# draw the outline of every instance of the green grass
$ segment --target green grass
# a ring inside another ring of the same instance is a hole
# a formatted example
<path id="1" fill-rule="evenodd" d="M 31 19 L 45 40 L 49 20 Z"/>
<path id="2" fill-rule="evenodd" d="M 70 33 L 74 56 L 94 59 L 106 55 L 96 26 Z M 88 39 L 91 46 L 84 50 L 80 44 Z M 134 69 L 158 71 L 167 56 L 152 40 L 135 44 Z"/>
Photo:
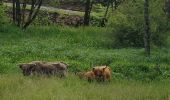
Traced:
<path id="1" fill-rule="evenodd" d="M 145 83 L 145 82 L 128 81 L 122 80 L 124 81 L 113 80 L 109 83 L 88 83 L 87 81 L 83 81 L 71 75 L 66 79 L 59 79 L 55 77 L 25 77 L 20 74 L 16 75 L 17 74 L 13 74 L 11 75 L 1 75 L 0 78 L 0 92 L 1 100 L 169 100 L 170 98 L 170 83 L 168 80 L 164 81 L 156 82 Z"/>
<path id="2" fill-rule="evenodd" d="M 144 50 L 140 48 L 123 48 L 121 49 L 113 48 L 113 42 L 114 38 L 112 36 L 112 32 L 110 28 L 86 27 L 74 28 L 68 27 L 54 26 L 30 27 L 27 31 L 23 31 L 13 26 L 9 25 L 10 26 L 5 26 L 0 29 L 0 73 L 20 73 L 20 71 L 16 64 L 25 62 L 29 62 L 34 60 L 53 61 L 65 61 L 70 65 L 69 69 L 70 71 L 85 70 L 89 70 L 92 66 L 99 65 L 109 65 L 115 73 L 115 77 L 122 77 L 130 79 L 151 80 L 155 79 L 160 78 L 166 78 L 170 76 L 170 52 L 169 46 L 165 48 L 154 48 L 152 51 L 152 55 L 150 59 L 146 58 L 144 55 Z M 158 62 L 161 68 L 162 74 L 160 75 L 155 71 L 154 67 Z"/>
<path id="3" fill-rule="evenodd" d="M 113 44 L 112 29 L 108 28 L 88 27 L 83 27 L 75 28 L 71 27 L 53 26 L 46 26 L 36 27 L 32 26 L 25 31 L 23 31 L 18 28 L 11 25 L 5 25 L 0 28 L 0 94 L 1 100 L 70 100 L 170 100 L 170 84 L 169 80 L 170 74 L 170 46 L 164 47 L 160 49 L 155 47 L 152 50 L 152 55 L 150 59 L 147 59 L 144 55 L 144 50 L 141 48 L 114 48 Z M 69 64 L 69 76 L 65 79 L 60 79 L 56 77 L 38 77 L 34 76 L 28 77 L 24 77 L 21 72 L 17 64 L 27 62 L 34 61 L 32 60 L 55 61 L 63 61 Z M 80 70 L 84 71 L 89 70 L 96 65 L 104 65 L 107 64 L 112 68 L 113 74 L 112 81 L 109 83 L 88 83 L 87 81 L 78 79 L 79 78 L 72 74 L 72 72 Z M 160 64 L 161 73 L 158 72 L 154 67 L 156 63 Z"/>

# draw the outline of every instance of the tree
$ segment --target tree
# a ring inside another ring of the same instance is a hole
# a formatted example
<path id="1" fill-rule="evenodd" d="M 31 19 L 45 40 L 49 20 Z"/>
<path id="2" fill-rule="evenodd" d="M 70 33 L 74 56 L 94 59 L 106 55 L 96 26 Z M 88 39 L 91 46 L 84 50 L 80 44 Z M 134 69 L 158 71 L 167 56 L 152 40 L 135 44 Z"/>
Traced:
<path id="1" fill-rule="evenodd" d="M 150 24 L 149 11 L 149 0 L 145 0 L 144 3 L 144 24 L 145 22 L 144 27 L 145 28 L 144 31 L 145 31 L 144 34 L 144 42 L 145 52 L 147 57 L 150 57 L 150 35 L 151 37 L 150 28 Z"/>
<path id="2" fill-rule="evenodd" d="M 108 12 L 111 5 L 112 11 L 113 12 L 115 8 L 116 11 L 117 7 L 125 0 L 107 0 L 106 10 L 104 14 L 104 16 L 101 21 L 100 26 L 103 27 L 104 27 L 108 19 L 107 18 Z"/>
<path id="3" fill-rule="evenodd" d="M 13 23 L 17 22 L 16 21 L 16 10 L 15 12 L 16 8 L 16 2 L 17 1 L 13 0 Z"/>
<path id="4" fill-rule="evenodd" d="M 101 21 L 100 26 L 103 27 L 104 27 L 106 22 L 107 22 L 107 16 L 110 5 L 111 5 L 112 9 L 112 12 L 114 7 L 113 3 L 114 1 L 116 6 L 116 0 L 107 0 L 107 4 L 106 9 L 104 16 Z M 115 9 L 116 9 L 116 8 L 115 7 Z"/>
<path id="5" fill-rule="evenodd" d="M 23 28 L 26 29 L 32 22 L 36 17 L 42 4 L 42 0 L 38 0 L 37 2 L 34 0 L 32 0 L 32 3 L 30 12 L 26 22 L 24 26 L 23 24 Z"/>
<path id="6" fill-rule="evenodd" d="M 19 0 L 13 0 L 13 21 L 15 24 L 23 29 L 26 29 L 33 21 L 36 17 L 42 4 L 42 0 L 31 0 L 31 9 L 27 12 L 29 12 L 28 16 L 25 12 L 26 12 L 26 8 L 27 4 L 29 1 L 30 0 L 22 0 L 22 2 Z"/>
<path id="7" fill-rule="evenodd" d="M 169 19 L 170 17 L 170 0 L 166 0 L 165 3 L 165 11 Z"/>
<path id="8" fill-rule="evenodd" d="M 2 5 L 3 1 L 1 0 L 0 1 L 0 5 Z"/>
<path id="9" fill-rule="evenodd" d="M 84 21 L 84 25 L 87 26 L 90 24 L 90 15 L 92 8 L 93 2 L 90 0 L 86 0 L 85 7 Z"/>
<path id="10" fill-rule="evenodd" d="M 16 13 L 15 11 L 16 15 L 17 26 L 20 26 L 21 20 L 21 15 L 20 2 L 19 0 L 16 0 L 15 4 L 16 2 L 16 9 L 15 7 L 16 11 L 15 9 Z"/>

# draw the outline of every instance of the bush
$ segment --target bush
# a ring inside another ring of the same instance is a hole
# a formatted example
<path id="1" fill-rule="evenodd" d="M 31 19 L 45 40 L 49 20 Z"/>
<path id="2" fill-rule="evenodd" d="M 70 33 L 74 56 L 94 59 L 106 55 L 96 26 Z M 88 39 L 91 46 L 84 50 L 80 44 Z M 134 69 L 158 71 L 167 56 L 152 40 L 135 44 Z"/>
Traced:
<path id="1" fill-rule="evenodd" d="M 144 10 L 143 6 L 144 2 L 140 0 L 134 1 L 129 0 L 127 1 L 126 1 L 120 6 L 118 8 L 114 13 L 112 17 L 109 18 L 109 21 L 108 25 L 113 27 L 113 36 L 115 39 L 114 43 L 113 45 L 117 47 L 128 47 L 126 46 L 135 47 L 143 47 L 143 43 L 144 25 L 144 19 L 143 10 Z M 164 6 L 164 2 L 161 1 L 163 0 L 157 0 L 156 2 L 153 0 L 151 0 L 150 3 L 150 10 L 151 28 L 151 34 L 152 44 L 158 46 L 165 45 L 166 43 L 167 37 L 167 33 L 169 30 L 169 23 L 166 17 L 166 15 L 163 11 L 162 9 Z"/>
<path id="2" fill-rule="evenodd" d="M 139 24 L 138 27 L 136 24 L 138 23 L 133 23 L 130 18 L 126 18 L 128 17 L 118 12 L 112 19 L 111 23 L 110 21 L 112 27 L 114 28 L 113 31 L 114 42 L 113 42 L 115 47 L 129 47 L 127 46 L 136 47 L 142 47 L 143 45 L 143 35 L 140 29 L 142 29 L 142 26 L 141 28 Z"/>
<path id="3" fill-rule="evenodd" d="M 0 5 L 0 28 L 3 24 L 4 25 L 5 22 L 6 24 L 7 20 L 5 14 L 5 9 L 3 5 Z"/>
<path id="4" fill-rule="evenodd" d="M 160 65 L 163 66 L 159 69 L 156 68 L 155 65 L 152 65 L 144 63 L 137 63 L 139 64 L 133 63 L 121 63 L 123 62 L 115 64 L 113 63 L 111 64 L 113 72 L 113 76 L 114 75 L 119 78 L 133 79 L 138 80 L 148 81 L 152 80 L 156 80 L 165 79 L 169 77 L 169 75 L 166 70 L 167 70 L 168 66 L 164 65 Z"/>

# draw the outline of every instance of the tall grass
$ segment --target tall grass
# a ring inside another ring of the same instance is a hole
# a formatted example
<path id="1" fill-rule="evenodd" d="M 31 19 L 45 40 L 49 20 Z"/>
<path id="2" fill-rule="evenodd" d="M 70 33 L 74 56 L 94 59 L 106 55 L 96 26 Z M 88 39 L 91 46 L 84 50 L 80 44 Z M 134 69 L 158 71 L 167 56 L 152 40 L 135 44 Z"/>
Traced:
<path id="1" fill-rule="evenodd" d="M 2 100 L 170 100 L 170 86 L 169 82 L 170 70 L 170 50 L 169 46 L 161 48 L 154 48 L 152 51 L 152 57 L 148 60 L 144 55 L 144 50 L 141 48 L 124 48 L 120 49 L 116 48 L 113 48 L 112 43 L 113 39 L 111 29 L 94 27 L 86 27 L 74 28 L 57 26 L 35 27 L 31 26 L 28 30 L 23 31 L 14 26 L 8 25 L 10 26 L 2 26 L 0 29 L 0 98 Z M 25 77 L 22 75 L 21 71 L 17 65 L 20 63 L 34 61 L 32 60 L 55 61 L 64 61 L 69 64 L 69 76 L 65 79 L 60 79 L 56 77 L 35 76 Z M 105 64 L 110 66 L 112 69 L 113 77 L 110 83 L 95 83 L 97 82 L 88 83 L 87 81 L 78 79 L 78 77 L 74 76 L 71 72 L 77 71 L 81 71 L 90 70 L 92 66 L 99 65 L 105 65 Z M 155 67 L 156 62 L 160 64 L 160 73 Z"/>
<path id="2" fill-rule="evenodd" d="M 79 80 L 78 78 L 71 75 L 66 79 L 59 79 L 55 77 L 23 77 L 22 75 L 18 75 L 14 74 L 16 75 L 1 75 L 0 78 L 0 94 L 1 100 L 169 100 L 170 98 L 170 89 L 169 91 L 170 86 L 169 81 L 154 82 L 148 83 L 132 81 L 118 81 L 114 80 L 110 83 L 89 83 L 86 81 Z"/>
<path id="3" fill-rule="evenodd" d="M 47 26 L 35 27 L 31 26 L 28 30 L 23 31 L 13 26 L 9 25 L 10 26 L 4 26 L 0 28 L 0 73 L 20 73 L 20 69 L 17 66 L 17 64 L 25 62 L 29 62 L 33 60 L 56 61 L 64 61 L 70 64 L 69 70 L 73 72 L 79 70 L 89 70 L 92 66 L 99 65 L 109 65 L 112 69 L 114 73 L 113 73 L 115 77 L 121 77 L 131 79 L 156 79 L 161 77 L 166 78 L 170 76 L 170 52 L 169 48 L 162 48 L 160 51 L 159 48 L 154 48 L 152 51 L 152 57 L 148 60 L 144 55 L 144 50 L 141 48 L 125 48 L 121 49 L 113 48 L 112 43 L 113 39 L 111 29 L 107 28 L 91 27 L 81 27 L 79 28 L 55 26 Z M 154 69 L 157 62 L 160 64 L 160 69 L 162 73 L 161 75 Z"/>

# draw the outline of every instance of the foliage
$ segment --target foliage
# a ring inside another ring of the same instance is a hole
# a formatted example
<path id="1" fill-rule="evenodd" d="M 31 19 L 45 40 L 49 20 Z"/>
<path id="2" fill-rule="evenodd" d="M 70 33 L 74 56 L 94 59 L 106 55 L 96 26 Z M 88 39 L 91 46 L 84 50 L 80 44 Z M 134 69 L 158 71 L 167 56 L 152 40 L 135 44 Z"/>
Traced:
<path id="1" fill-rule="evenodd" d="M 119 13 L 116 13 L 110 22 L 111 26 L 114 28 L 113 31 L 113 36 L 115 39 L 114 43 L 114 47 L 126 47 L 130 46 L 135 47 L 142 47 L 143 45 L 143 33 L 141 31 L 143 30 L 141 30 L 143 26 L 142 26 L 138 24 L 137 26 L 137 23 L 133 23 L 133 19 L 132 21 L 133 18 L 127 18 L 125 15 L 118 12 Z"/>
<path id="2" fill-rule="evenodd" d="M 125 46 L 139 47 L 143 47 L 143 41 L 144 25 L 143 8 L 144 10 L 143 1 L 141 0 L 135 0 L 137 1 L 132 0 L 128 0 L 124 2 L 123 2 L 121 6 L 120 5 L 116 11 L 115 11 L 111 17 L 110 17 L 108 26 L 112 26 L 114 28 L 113 31 L 113 36 L 116 38 L 114 46 L 124 47 Z M 167 36 L 167 31 L 169 31 L 169 23 L 166 17 L 166 15 L 162 9 L 164 6 L 164 2 L 161 1 L 163 0 L 156 0 L 158 1 L 152 0 L 150 0 L 150 10 L 151 26 L 152 40 L 152 44 L 157 45 L 157 46 L 164 45 L 166 44 Z"/>
<path id="3" fill-rule="evenodd" d="M 2 5 L 0 5 L 0 27 L 6 23 L 7 21 L 7 19 L 5 13 L 5 7 Z"/>
<path id="4" fill-rule="evenodd" d="M 43 3 L 43 4 L 47 5 L 45 4 L 49 4 L 51 6 L 58 6 L 59 4 L 59 0 L 44 0 Z"/>

